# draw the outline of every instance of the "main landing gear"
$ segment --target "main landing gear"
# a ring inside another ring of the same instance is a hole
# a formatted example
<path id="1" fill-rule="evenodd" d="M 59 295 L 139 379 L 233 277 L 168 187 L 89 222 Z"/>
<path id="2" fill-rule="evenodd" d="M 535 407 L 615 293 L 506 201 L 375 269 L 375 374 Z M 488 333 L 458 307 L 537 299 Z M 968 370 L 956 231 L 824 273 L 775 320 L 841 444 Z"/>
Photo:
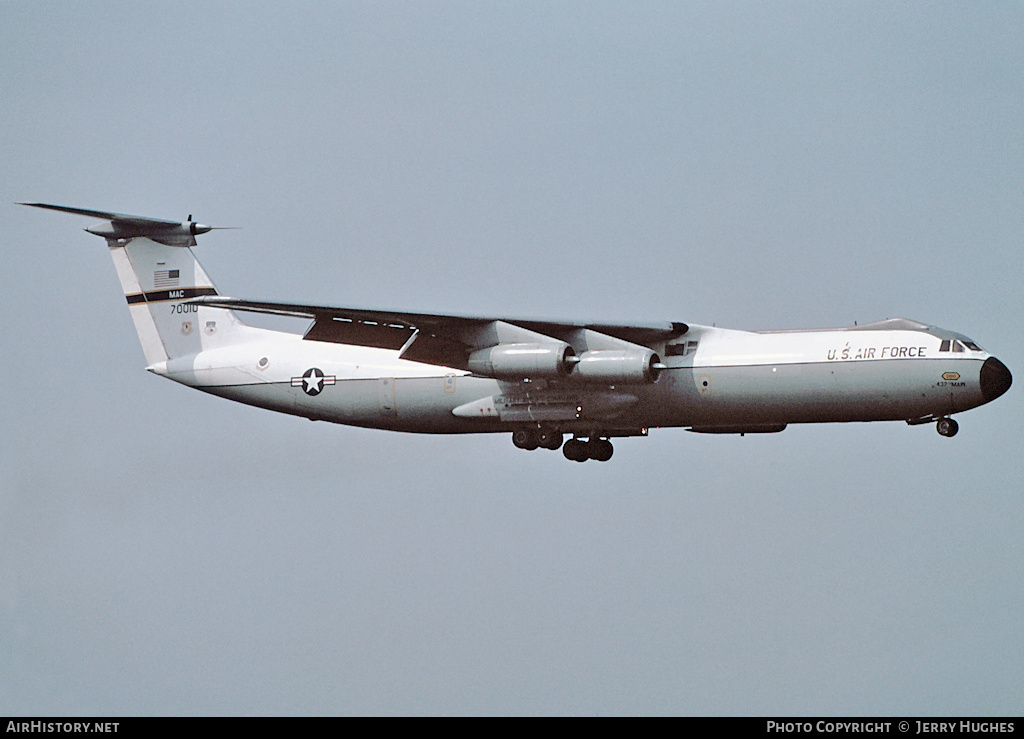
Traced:
<path id="1" fill-rule="evenodd" d="M 541 448 L 552 450 L 556 450 L 561 447 L 563 438 L 562 434 L 548 429 L 522 429 L 513 432 L 512 437 L 513 444 L 518 448 L 532 451 L 536 449 Z"/>
<path id="2" fill-rule="evenodd" d="M 562 448 L 564 456 L 571 461 L 583 462 L 591 459 L 599 461 L 608 461 L 613 455 L 613 447 L 611 441 L 592 435 L 587 442 L 574 437 L 563 444 L 563 433 L 549 429 L 541 428 L 539 429 L 521 429 L 513 432 L 512 437 L 513 444 L 518 448 L 528 450 L 534 450 L 540 448 L 555 450 Z"/>
<path id="3" fill-rule="evenodd" d="M 592 437 L 586 442 L 575 438 L 567 441 L 563 447 L 563 453 L 566 458 L 572 461 L 583 462 L 589 459 L 604 462 L 609 460 L 613 454 L 613 445 L 609 440 Z"/>
<path id="4" fill-rule="evenodd" d="M 959 427 L 957 422 L 951 418 L 942 418 L 937 421 L 936 428 L 939 434 L 945 437 L 952 437 L 957 434 Z"/>

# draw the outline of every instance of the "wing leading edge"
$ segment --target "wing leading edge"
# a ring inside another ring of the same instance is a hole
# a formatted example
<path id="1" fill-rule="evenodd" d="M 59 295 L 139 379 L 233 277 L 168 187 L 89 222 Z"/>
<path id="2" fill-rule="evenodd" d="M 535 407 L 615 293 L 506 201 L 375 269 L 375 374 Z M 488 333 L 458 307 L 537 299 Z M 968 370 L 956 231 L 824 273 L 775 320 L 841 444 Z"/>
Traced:
<path id="1" fill-rule="evenodd" d="M 461 369 L 471 369 L 469 356 L 481 350 L 505 344 L 568 344 L 574 351 L 650 349 L 650 345 L 684 335 L 688 330 L 686 323 L 662 322 L 632 325 L 450 315 L 242 300 L 223 296 L 206 296 L 189 302 L 233 310 L 314 319 L 303 338 L 309 340 L 400 350 L 402 359 Z"/>

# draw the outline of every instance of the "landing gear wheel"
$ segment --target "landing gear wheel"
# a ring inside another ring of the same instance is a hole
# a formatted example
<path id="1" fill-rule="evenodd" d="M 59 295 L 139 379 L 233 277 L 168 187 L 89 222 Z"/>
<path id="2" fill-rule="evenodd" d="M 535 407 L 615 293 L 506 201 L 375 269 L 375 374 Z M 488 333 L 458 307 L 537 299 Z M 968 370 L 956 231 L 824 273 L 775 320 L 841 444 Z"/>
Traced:
<path id="1" fill-rule="evenodd" d="M 518 448 L 532 451 L 538 448 L 539 444 L 539 436 L 536 430 L 530 429 L 520 429 L 512 433 L 512 440 L 514 445 Z"/>
<path id="2" fill-rule="evenodd" d="M 951 418 L 943 418 L 938 420 L 936 427 L 939 434 L 945 437 L 952 437 L 956 435 L 959 428 L 957 422 Z"/>
<path id="3" fill-rule="evenodd" d="M 586 445 L 576 438 L 566 441 L 562 448 L 564 457 L 570 461 L 583 462 L 589 458 Z"/>
<path id="4" fill-rule="evenodd" d="M 608 461 L 612 457 L 614 449 L 612 443 L 606 439 L 594 439 L 589 442 L 589 457 L 597 461 L 604 462 Z"/>
<path id="5" fill-rule="evenodd" d="M 550 450 L 558 450 L 562 445 L 563 437 L 562 433 L 548 430 L 542 430 L 539 434 L 539 447 Z"/>

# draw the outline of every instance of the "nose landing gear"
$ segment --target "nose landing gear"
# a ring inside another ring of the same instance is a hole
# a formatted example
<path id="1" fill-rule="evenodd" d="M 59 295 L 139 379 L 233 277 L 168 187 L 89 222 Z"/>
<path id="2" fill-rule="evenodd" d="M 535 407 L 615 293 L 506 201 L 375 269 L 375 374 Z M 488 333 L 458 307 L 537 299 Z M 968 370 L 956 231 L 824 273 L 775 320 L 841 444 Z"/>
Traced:
<path id="1" fill-rule="evenodd" d="M 945 437 L 952 437 L 957 434 L 959 427 L 957 422 L 951 418 L 942 418 L 937 421 L 936 428 L 939 434 Z"/>

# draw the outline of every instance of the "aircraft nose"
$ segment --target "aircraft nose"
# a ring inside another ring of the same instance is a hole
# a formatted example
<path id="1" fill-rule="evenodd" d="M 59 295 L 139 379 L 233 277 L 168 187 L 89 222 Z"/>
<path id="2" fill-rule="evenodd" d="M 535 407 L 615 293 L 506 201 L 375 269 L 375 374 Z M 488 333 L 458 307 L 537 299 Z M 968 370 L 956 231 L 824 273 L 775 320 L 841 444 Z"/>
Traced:
<path id="1" fill-rule="evenodd" d="M 980 387 L 986 402 L 990 402 L 1005 393 L 1010 387 L 1012 383 L 1012 376 L 1007 367 L 999 360 L 994 357 L 989 357 L 984 363 L 980 371 Z"/>

